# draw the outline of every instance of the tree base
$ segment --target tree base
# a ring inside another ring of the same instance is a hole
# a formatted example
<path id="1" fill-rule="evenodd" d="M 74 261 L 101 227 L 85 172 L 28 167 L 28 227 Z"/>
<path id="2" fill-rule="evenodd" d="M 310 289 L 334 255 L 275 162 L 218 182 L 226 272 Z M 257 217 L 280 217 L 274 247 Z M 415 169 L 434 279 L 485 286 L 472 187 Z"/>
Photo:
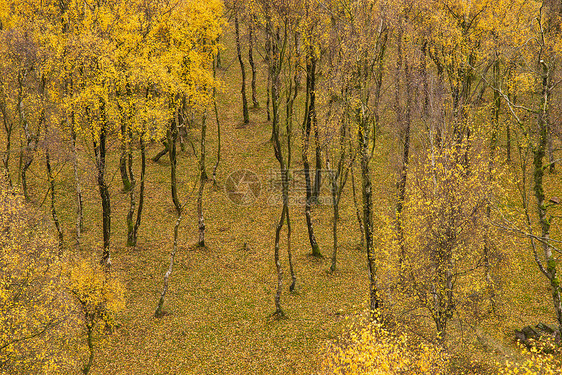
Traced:
<path id="1" fill-rule="evenodd" d="M 271 318 L 274 320 L 283 320 L 288 319 L 283 310 L 279 309 L 278 308 L 275 312 L 270 315 L 270 319 Z"/>

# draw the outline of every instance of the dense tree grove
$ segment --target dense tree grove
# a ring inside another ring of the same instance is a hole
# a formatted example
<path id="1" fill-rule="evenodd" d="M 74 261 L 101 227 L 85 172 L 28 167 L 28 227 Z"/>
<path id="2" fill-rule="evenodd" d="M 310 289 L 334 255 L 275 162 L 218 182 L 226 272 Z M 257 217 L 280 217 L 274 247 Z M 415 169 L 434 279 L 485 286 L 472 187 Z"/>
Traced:
<path id="1" fill-rule="evenodd" d="M 255 209 L 265 212 L 256 225 L 233 230 L 247 257 L 252 255 L 248 232 L 267 233 L 258 255 L 268 259 L 267 299 L 271 297 L 271 325 L 299 314 L 285 304 L 306 297 L 316 283 L 310 273 L 331 279 L 351 277 L 346 252 L 360 250 L 365 321 L 326 346 L 322 368 L 325 373 L 559 373 L 562 324 L 560 177 L 562 93 L 562 2 L 551 0 L 175 0 L 0 0 L 0 148 L 2 174 L 0 196 L 0 373 L 94 372 L 97 362 L 115 363 L 108 353 L 96 354 L 127 312 L 127 287 L 118 277 L 140 271 L 115 260 L 114 251 L 139 258 L 159 232 L 170 233 L 160 255 L 150 258 L 150 277 L 164 282 L 137 293 L 150 296 L 152 324 L 165 324 L 175 288 L 183 288 L 177 274 L 193 253 L 221 259 L 223 242 L 229 243 L 227 217 L 243 220 L 236 207 L 253 203 L 257 181 L 233 154 L 252 155 L 263 147 L 269 151 L 251 162 L 269 170 L 270 202 Z M 507 352 L 513 344 L 513 305 L 526 305 L 522 290 L 534 290 L 540 318 L 530 311 L 522 325 L 542 324 L 547 334 L 518 332 L 520 344 L 533 348 L 526 362 L 482 360 L 464 337 L 467 329 L 487 352 Z M 256 132 L 251 151 L 241 151 L 245 144 L 224 138 L 224 131 Z M 205 297 L 231 303 L 197 280 Z M 252 273 L 246 265 L 231 265 L 238 278 Z M 212 272 L 226 277 L 229 271 L 217 264 Z M 263 126 L 270 139 L 256 138 Z M 483 329 L 495 326 L 495 340 Z M 217 209 L 224 220 L 209 219 Z M 163 217 L 166 228 L 155 227 Z"/>

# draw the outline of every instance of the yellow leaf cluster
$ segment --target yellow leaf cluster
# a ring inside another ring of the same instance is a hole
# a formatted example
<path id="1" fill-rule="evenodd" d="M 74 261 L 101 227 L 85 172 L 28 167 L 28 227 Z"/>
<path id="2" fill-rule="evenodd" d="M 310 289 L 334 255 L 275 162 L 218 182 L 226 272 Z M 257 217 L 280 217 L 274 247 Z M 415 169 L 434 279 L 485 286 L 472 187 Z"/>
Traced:
<path id="1" fill-rule="evenodd" d="M 102 130 L 109 135 L 125 124 L 128 134 L 151 138 L 161 138 L 178 107 L 187 106 L 194 111 L 206 107 L 212 99 L 212 89 L 219 85 L 212 73 L 212 59 L 219 49 L 218 38 L 222 31 L 222 2 L 218 0 L 200 1 L 184 0 L 172 3 L 164 1 L 92 1 L 72 0 L 61 2 L 53 0 L 1 0 L 0 5 L 0 36 L 5 37 L 14 34 L 26 34 L 37 47 L 41 59 L 35 58 L 29 70 L 36 72 L 46 84 L 46 89 L 54 107 L 53 113 L 61 118 L 53 124 L 60 124 L 96 141 Z M 0 57 L 3 64 L 16 51 L 8 45 Z M 22 65 L 11 62 L 10 69 L 16 73 Z M 12 98 L 18 96 L 6 93 L 6 97 Z"/>
<path id="2" fill-rule="evenodd" d="M 330 346 L 327 350 L 327 356 L 323 365 L 327 373 L 338 375 L 343 374 L 353 375 L 358 374 L 381 375 L 402 374 L 406 373 L 439 375 L 445 373 L 447 361 L 442 351 L 433 345 L 422 343 L 417 343 L 412 340 L 404 333 L 396 335 L 376 323 L 362 328 L 357 328 L 350 333 L 349 340 L 343 344 Z"/>
<path id="3" fill-rule="evenodd" d="M 70 290 L 79 302 L 87 324 L 93 325 L 100 323 L 102 327 L 106 326 L 111 328 L 115 323 L 115 318 L 116 314 L 125 308 L 125 287 L 117 280 L 112 278 L 98 266 L 94 266 L 88 261 L 83 260 L 78 262 L 69 269 Z"/>
<path id="4" fill-rule="evenodd" d="M 68 349 L 74 339 L 73 335 L 75 327 L 70 316 L 74 306 L 66 292 L 66 283 L 61 274 L 64 267 L 59 258 L 56 242 L 49 235 L 38 213 L 25 205 L 22 197 L 9 190 L 2 181 L 0 185 L 0 374 L 31 373 L 35 374 L 50 373 L 63 373 L 74 367 L 74 361 Z"/>

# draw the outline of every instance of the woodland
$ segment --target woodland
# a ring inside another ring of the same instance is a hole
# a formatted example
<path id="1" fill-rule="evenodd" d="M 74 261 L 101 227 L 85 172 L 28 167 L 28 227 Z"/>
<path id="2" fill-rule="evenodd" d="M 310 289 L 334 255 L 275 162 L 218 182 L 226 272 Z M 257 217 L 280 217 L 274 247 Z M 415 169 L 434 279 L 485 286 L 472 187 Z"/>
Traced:
<path id="1" fill-rule="evenodd" d="M 0 0 L 0 374 L 562 374 L 561 232 L 562 80 L 562 2 L 553 0 Z"/>

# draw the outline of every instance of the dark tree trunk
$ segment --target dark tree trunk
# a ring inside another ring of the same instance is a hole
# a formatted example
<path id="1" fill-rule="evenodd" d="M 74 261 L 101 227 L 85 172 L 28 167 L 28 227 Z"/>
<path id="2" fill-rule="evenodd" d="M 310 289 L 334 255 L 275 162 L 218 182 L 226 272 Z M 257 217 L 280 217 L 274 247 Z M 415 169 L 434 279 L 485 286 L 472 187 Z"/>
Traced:
<path id="1" fill-rule="evenodd" d="M 549 169 L 549 173 L 553 175 L 556 171 L 556 164 L 554 154 L 554 149 L 553 140 L 554 136 L 550 122 L 548 122 L 549 126 L 548 137 L 548 153 Z"/>
<path id="2" fill-rule="evenodd" d="M 171 127 L 168 131 L 167 134 L 170 164 L 171 178 L 171 192 L 173 204 L 178 214 L 178 216 L 181 209 L 177 191 L 177 176 L 176 178 L 177 168 L 176 141 L 178 135 L 177 124 L 175 119 L 171 121 Z"/>
<path id="3" fill-rule="evenodd" d="M 3 157 L 3 163 L 8 184 L 11 188 L 13 185 L 9 165 L 10 161 L 11 147 L 11 139 L 13 128 L 13 122 L 9 119 L 5 103 L 3 97 L 0 102 L 0 113 L 2 114 L 4 127 L 6 134 L 6 148 L 5 153 Z"/>
<path id="4" fill-rule="evenodd" d="M 220 123 L 216 97 L 216 89 L 214 86 L 213 91 L 213 103 L 215 118 L 217 126 L 217 158 L 215 164 L 213 168 L 212 177 L 214 187 L 217 185 L 216 176 L 217 171 L 221 158 L 221 127 Z M 216 72 L 217 66 L 213 66 L 213 75 L 216 79 Z"/>
<path id="5" fill-rule="evenodd" d="M 30 126 L 24 110 L 23 101 L 24 80 L 28 72 L 18 72 L 18 89 L 17 110 L 20 122 L 25 135 L 26 143 L 25 149 L 22 147 L 20 154 L 20 174 L 23 193 L 26 200 L 30 200 L 28 192 L 26 173 L 33 161 L 35 152 L 37 148 L 40 131 L 40 125 L 39 125 L 35 134 L 31 132 Z"/>
<path id="6" fill-rule="evenodd" d="M 315 65 L 316 63 L 315 58 L 309 55 L 306 68 L 306 91 L 305 114 L 303 124 L 303 146 L 302 153 L 303 167 L 305 178 L 306 190 L 305 213 L 308 234 L 313 256 L 320 257 L 322 256 L 314 234 L 312 219 L 311 207 L 313 202 L 311 177 L 310 174 L 309 153 L 311 129 L 315 115 L 314 92 L 314 85 Z"/>
<path id="7" fill-rule="evenodd" d="M 491 252 L 493 248 L 493 245 L 488 233 L 488 229 L 491 216 L 491 207 L 488 201 L 486 207 L 486 225 L 484 237 L 484 246 L 483 250 L 484 254 L 484 262 L 485 280 L 488 294 L 490 299 L 492 312 L 496 312 L 495 295 L 494 286 L 491 273 L 492 269 L 491 258 Z M 490 143 L 490 154 L 488 164 L 488 180 L 490 184 L 493 182 L 493 173 L 494 163 L 498 145 L 498 137 L 500 125 L 499 119 L 501 107 L 501 98 L 500 93 L 496 90 L 494 90 L 494 106 L 491 115 L 492 129 Z M 494 64 L 492 73 L 494 82 L 494 87 L 501 87 L 500 76 L 500 62 L 498 59 Z"/>
<path id="8" fill-rule="evenodd" d="M 354 162 L 351 166 L 352 188 L 352 192 L 356 216 L 360 232 L 360 249 L 363 249 L 365 246 L 365 232 L 362 217 L 361 211 L 359 207 L 356 191 L 356 187 L 354 173 Z"/>
<path id="9" fill-rule="evenodd" d="M 282 149 L 279 134 L 279 130 L 280 118 L 279 114 L 281 82 L 280 83 L 281 63 L 281 54 L 279 49 L 280 41 L 279 29 L 274 34 L 273 27 L 269 13 L 269 9 L 266 9 L 266 31 L 268 39 L 271 43 L 270 54 L 268 60 L 271 79 L 271 93 L 272 113 L 273 117 L 272 124 L 272 138 L 275 156 L 279 163 L 280 170 L 282 177 L 282 196 L 283 204 L 281 216 L 276 227 L 274 249 L 274 259 L 277 276 L 277 288 L 274 300 L 275 304 L 275 311 L 272 315 L 277 318 L 283 318 L 285 315 L 281 307 L 281 300 L 283 273 L 280 260 L 280 236 L 283 225 L 288 209 L 288 173 L 282 153 Z"/>
<path id="10" fill-rule="evenodd" d="M 248 55 L 248 60 L 251 68 L 252 76 L 251 82 L 252 98 L 253 108 L 259 108 L 259 103 L 257 99 L 256 82 L 257 75 L 256 66 L 254 62 L 253 51 L 254 43 L 256 38 L 255 31 L 255 15 L 250 15 L 249 26 L 249 32 Z"/>
<path id="11" fill-rule="evenodd" d="M 121 146 L 121 151 L 119 167 L 122 181 L 123 185 L 123 191 L 128 192 L 132 189 L 133 185 L 131 180 L 133 177 L 129 177 L 127 167 L 128 156 L 130 155 L 130 150 L 128 138 L 128 132 L 124 123 L 121 123 L 121 135 L 122 139 Z"/>
<path id="12" fill-rule="evenodd" d="M 265 47 L 266 52 L 265 61 L 270 68 L 271 66 L 272 43 L 271 39 L 272 32 L 270 31 L 271 25 L 266 24 Z M 267 72 L 266 98 L 266 102 L 267 122 L 271 121 L 270 103 L 271 95 L 270 89 L 272 82 L 272 73 L 271 69 L 268 69 Z M 273 134 L 272 139 L 273 141 Z"/>
<path id="13" fill-rule="evenodd" d="M 369 146 L 368 148 L 369 131 L 368 127 L 369 125 L 365 119 L 359 119 L 359 140 L 361 161 L 362 183 L 363 213 L 363 222 L 365 233 L 365 241 L 367 252 L 367 259 L 369 274 L 369 283 L 370 309 L 372 318 L 377 319 L 377 314 L 381 305 L 381 301 L 378 290 L 376 280 L 376 268 L 373 239 L 372 195 L 372 187 L 369 163 L 370 159 Z"/>
<path id="14" fill-rule="evenodd" d="M 562 310 L 561 291 L 556 258 L 549 243 L 550 235 L 551 218 L 547 214 L 547 205 L 545 201 L 544 184 L 544 165 L 543 161 L 546 155 L 548 140 L 548 132 L 549 128 L 548 119 L 548 109 L 550 102 L 550 72 L 546 64 L 541 59 L 540 63 L 542 83 L 542 92 L 538 117 L 538 145 L 533 149 L 534 157 L 534 192 L 536 200 L 539 222 L 541 229 L 542 245 L 547 268 L 543 270 L 550 283 L 553 302 L 559 326 L 559 333 L 562 337 Z"/>
<path id="15" fill-rule="evenodd" d="M 275 311 L 273 314 L 274 317 L 281 318 L 285 316 L 284 312 L 281 307 L 281 297 L 283 282 L 283 271 L 281 266 L 280 257 L 280 235 L 283 225 L 285 219 L 286 209 L 284 204 L 279 222 L 276 227 L 275 235 L 274 254 L 274 258 L 277 274 L 277 288 L 274 300 L 275 304 Z"/>
<path id="16" fill-rule="evenodd" d="M 94 328 L 92 323 L 87 323 L 86 327 L 87 329 L 87 341 L 89 352 L 88 362 L 87 363 L 82 370 L 82 371 L 84 375 L 88 375 L 90 371 L 93 364 L 94 356 L 93 334 L 93 330 Z"/>
<path id="17" fill-rule="evenodd" d="M 154 162 L 158 162 L 160 159 L 162 157 L 168 153 L 169 151 L 168 142 L 166 141 L 163 142 L 164 147 L 165 148 L 152 158 L 153 163 Z"/>
<path id="18" fill-rule="evenodd" d="M 333 212 L 333 223 L 332 227 L 333 243 L 333 249 L 332 260 L 330 268 L 330 272 L 335 272 L 337 265 L 338 239 L 337 233 L 339 218 L 339 207 L 341 196 L 347 180 L 354 158 L 348 165 L 344 167 L 344 163 L 346 159 L 346 142 L 348 135 L 347 123 L 343 121 L 340 127 L 339 158 L 336 169 L 335 171 L 330 171 L 331 189 Z M 326 164 L 329 170 L 329 160 Z"/>
<path id="19" fill-rule="evenodd" d="M 203 115 L 201 129 L 200 151 L 199 168 L 200 175 L 199 184 L 199 189 L 197 202 L 198 224 L 198 231 L 199 235 L 198 244 L 199 247 L 205 247 L 205 227 L 203 211 L 203 196 L 205 184 L 208 178 L 206 172 L 205 161 L 205 157 L 206 131 L 207 127 L 206 122 L 207 114 L 206 111 Z"/>
<path id="20" fill-rule="evenodd" d="M 339 209 L 337 187 L 337 175 L 333 175 L 331 178 L 331 193 L 332 197 L 333 219 L 332 228 L 333 244 L 333 248 L 332 259 L 330 268 L 330 272 L 335 272 L 337 265 L 337 257 L 338 243 L 337 232 L 339 216 Z"/>
<path id="21" fill-rule="evenodd" d="M 400 278 L 402 282 L 404 275 L 404 264 L 406 256 L 406 249 L 404 227 L 403 216 L 404 204 L 405 200 L 409 158 L 410 146 L 411 118 L 412 95 L 412 88 L 410 83 L 412 79 L 409 65 L 406 61 L 405 67 L 406 85 L 405 91 L 406 93 L 406 103 L 403 121 L 405 126 L 404 131 L 403 145 L 402 166 L 400 174 L 400 178 L 398 184 L 398 198 L 396 210 L 397 235 L 399 244 L 400 252 L 399 256 Z"/>
<path id="22" fill-rule="evenodd" d="M 101 264 L 107 267 L 111 266 L 110 251 L 111 218 L 110 197 L 108 187 L 105 181 L 105 159 L 106 155 L 105 144 L 105 132 L 104 130 L 100 136 L 99 144 L 94 145 L 94 149 L 96 150 L 96 154 L 98 174 L 97 180 L 102 204 L 103 243 L 103 250 Z"/>
<path id="23" fill-rule="evenodd" d="M 51 210 L 51 214 L 58 234 L 59 246 L 59 255 L 62 255 L 62 251 L 64 243 L 63 233 L 57 213 L 55 204 L 56 200 L 55 184 L 54 177 L 52 173 L 49 150 L 46 147 L 45 152 L 45 157 L 47 173 L 47 177 L 49 182 L 50 188 L 51 202 L 50 206 Z"/>
<path id="24" fill-rule="evenodd" d="M 235 23 L 236 45 L 238 58 L 241 69 L 242 85 L 241 83 L 241 87 L 243 116 L 244 125 L 249 123 L 249 115 L 247 99 L 246 92 L 246 75 L 244 63 L 242 57 L 240 39 L 239 24 L 238 17 L 238 13 L 236 9 L 234 19 L 235 19 Z"/>
<path id="25" fill-rule="evenodd" d="M 317 62 L 315 56 L 310 56 L 310 70 L 307 69 L 307 79 L 309 74 L 310 83 L 309 98 L 310 98 L 308 114 L 310 118 L 310 127 L 311 125 L 314 131 L 315 149 L 315 175 L 311 199 L 311 204 L 317 204 L 320 191 L 322 175 L 321 170 L 322 166 L 321 155 L 321 146 L 319 136 L 319 130 L 317 121 L 316 104 L 316 80 L 317 72 L 316 66 Z"/>
<path id="26" fill-rule="evenodd" d="M 146 151 L 144 142 L 141 135 L 140 139 L 141 161 L 141 173 L 140 178 L 141 178 L 139 194 L 139 200 L 136 220 L 133 229 L 131 239 L 131 246 L 136 246 L 138 237 L 138 232 L 141 222 L 142 213 L 144 201 L 145 180 L 146 170 Z"/>
<path id="27" fill-rule="evenodd" d="M 130 148 L 127 157 L 126 163 L 127 169 L 126 174 L 128 174 L 128 180 L 130 184 L 129 196 L 130 200 L 129 210 L 127 216 L 127 246 L 130 247 L 135 246 L 136 242 L 135 233 L 135 223 L 134 218 L 136 202 L 135 191 L 136 182 L 133 171 L 133 156 Z"/>
<path id="28" fill-rule="evenodd" d="M 217 52 L 216 59 L 216 67 L 217 69 L 221 69 L 222 67 L 222 60 L 221 56 L 221 52 L 220 48 Z M 219 44 L 220 40 L 220 35 L 217 39 L 217 44 Z"/>
<path id="29" fill-rule="evenodd" d="M 27 201 L 30 201 L 30 199 L 28 191 L 27 180 L 26 175 L 27 177 L 27 171 L 31 165 L 33 161 L 33 157 L 29 154 L 25 156 L 25 159 L 21 171 L 21 180 L 22 188 L 24 196 Z"/>
<path id="30" fill-rule="evenodd" d="M 74 128 L 74 115 L 72 112 L 71 117 L 72 125 L 71 132 L 72 143 L 73 161 L 73 170 L 75 182 L 76 196 L 76 249 L 78 250 L 80 247 L 81 234 L 83 230 L 83 202 L 81 186 L 78 165 L 78 156 L 76 146 L 76 134 Z"/>
<path id="31" fill-rule="evenodd" d="M 267 80 L 266 99 L 266 106 L 267 120 L 268 122 L 271 121 L 270 102 L 270 94 L 271 78 L 269 72 L 268 75 Z"/>
<path id="32" fill-rule="evenodd" d="M 96 158 L 97 176 L 97 180 L 102 206 L 103 241 L 103 249 L 101 261 L 101 264 L 108 269 L 111 267 L 110 248 L 111 222 L 111 210 L 109 189 L 105 180 L 106 162 L 106 131 L 105 126 L 103 126 L 100 133 L 98 141 L 94 141 L 94 150 Z M 105 111 L 103 107 L 101 111 Z"/>
<path id="33" fill-rule="evenodd" d="M 294 72 L 293 78 L 288 87 L 288 94 L 286 104 L 286 122 L 287 144 L 287 163 L 285 168 L 287 172 L 283 179 L 287 180 L 282 182 L 288 186 L 284 186 L 284 190 L 283 197 L 286 208 L 287 238 L 288 259 L 291 276 L 291 282 L 289 289 L 292 293 L 296 286 L 296 275 L 294 270 L 291 245 L 291 237 L 292 231 L 290 217 L 290 210 L 288 205 L 289 179 L 288 172 L 291 168 L 292 154 L 292 128 L 294 112 L 294 103 L 298 95 L 300 86 L 299 72 L 295 65 L 293 66 Z M 297 37 L 295 37 L 295 48 L 299 48 L 297 46 Z"/>

